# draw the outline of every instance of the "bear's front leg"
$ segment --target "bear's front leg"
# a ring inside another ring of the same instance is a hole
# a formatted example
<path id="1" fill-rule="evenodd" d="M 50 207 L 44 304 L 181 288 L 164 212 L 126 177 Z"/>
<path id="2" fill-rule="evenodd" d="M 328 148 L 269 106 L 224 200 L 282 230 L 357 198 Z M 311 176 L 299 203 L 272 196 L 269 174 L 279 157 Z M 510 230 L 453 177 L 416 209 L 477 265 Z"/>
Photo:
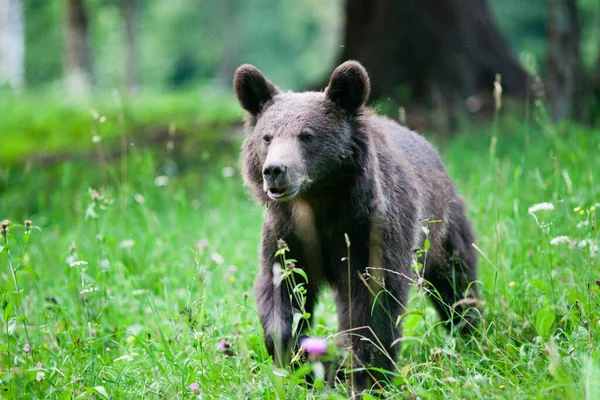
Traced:
<path id="1" fill-rule="evenodd" d="M 335 295 L 339 321 L 340 333 L 347 332 L 344 336 L 352 354 L 352 368 L 357 371 L 353 374 L 349 383 L 353 384 L 353 389 L 357 394 L 368 389 L 381 389 L 385 387 L 387 378 L 385 374 L 368 368 L 372 367 L 392 372 L 396 370 L 395 363 L 400 346 L 400 328 L 397 324 L 398 316 L 404 312 L 408 291 L 408 280 L 400 275 L 390 272 L 384 272 L 382 268 L 370 269 L 368 274 L 361 273 L 358 269 L 352 268 L 340 281 L 335 290 Z"/>
<path id="2" fill-rule="evenodd" d="M 263 234 L 261 249 L 261 263 L 260 272 L 255 284 L 258 311 L 263 329 L 266 348 L 277 366 L 283 367 L 289 364 L 292 350 L 298 347 L 298 338 L 300 332 L 307 327 L 307 321 L 302 320 L 298 327 L 296 333 L 292 332 L 294 313 L 299 312 L 305 312 L 312 313 L 314 305 L 316 290 L 306 282 L 298 274 L 293 277 L 296 284 L 304 283 L 306 289 L 305 302 L 302 306 L 297 299 L 298 293 L 294 293 L 290 277 L 285 280 L 281 277 L 286 271 L 285 260 L 280 256 L 275 255 L 278 250 L 284 243 L 296 249 L 300 246 L 293 237 L 288 237 L 283 240 L 275 240 L 277 234 L 265 228 Z M 286 254 L 286 259 L 297 259 L 297 264 L 301 263 L 297 253 Z"/>

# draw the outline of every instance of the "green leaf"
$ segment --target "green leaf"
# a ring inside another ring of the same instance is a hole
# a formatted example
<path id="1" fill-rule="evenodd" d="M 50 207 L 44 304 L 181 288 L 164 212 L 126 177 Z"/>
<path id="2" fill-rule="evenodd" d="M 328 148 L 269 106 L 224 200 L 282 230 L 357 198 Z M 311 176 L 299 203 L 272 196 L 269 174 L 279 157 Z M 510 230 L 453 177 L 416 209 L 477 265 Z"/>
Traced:
<path id="1" fill-rule="evenodd" d="M 296 268 L 292 269 L 292 271 L 297 274 L 302 276 L 305 280 L 307 282 L 309 281 L 307 276 L 304 270 L 303 270 L 299 268 Z"/>
<path id="2" fill-rule="evenodd" d="M 23 265 L 22 270 L 28 273 L 33 279 L 37 281 L 38 280 L 38 276 L 36 272 L 35 271 L 31 266 L 24 266 Z"/>
<path id="3" fill-rule="evenodd" d="M 427 238 L 424 242 L 424 248 L 426 251 L 429 250 L 430 246 L 430 240 L 428 239 Z"/>
<path id="4" fill-rule="evenodd" d="M 539 308 L 536 314 L 535 328 L 540 336 L 546 337 L 550 336 L 552 327 L 555 321 L 556 317 L 554 311 L 547 308 Z"/>
<path id="5" fill-rule="evenodd" d="M 7 322 L 11 319 L 14 314 L 14 303 L 11 301 L 9 301 L 6 306 L 4 310 L 4 321 Z"/>
<path id="6" fill-rule="evenodd" d="M 104 399 L 108 399 L 110 398 L 106 390 L 103 386 L 97 386 L 89 388 L 85 393 L 84 393 L 80 396 L 79 397 L 79 398 L 96 393 L 101 395 Z"/>
<path id="7" fill-rule="evenodd" d="M 70 391 L 65 391 L 57 398 L 60 400 L 68 400 L 72 399 L 73 393 Z"/>
<path id="8" fill-rule="evenodd" d="M 30 236 L 31 235 L 27 233 L 23 235 L 23 243 L 25 244 L 29 243 Z"/>
<path id="9" fill-rule="evenodd" d="M 532 278 L 530 279 L 529 280 L 529 284 L 535 288 L 536 288 L 547 294 L 551 291 L 550 290 L 548 284 L 540 279 L 536 278 Z"/>

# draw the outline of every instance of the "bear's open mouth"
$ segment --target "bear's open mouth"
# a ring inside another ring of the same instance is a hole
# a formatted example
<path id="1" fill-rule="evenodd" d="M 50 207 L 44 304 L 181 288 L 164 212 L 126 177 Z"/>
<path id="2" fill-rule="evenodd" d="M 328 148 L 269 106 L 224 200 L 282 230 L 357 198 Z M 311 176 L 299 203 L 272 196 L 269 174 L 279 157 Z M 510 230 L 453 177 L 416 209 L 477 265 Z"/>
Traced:
<path id="1" fill-rule="evenodd" d="M 267 193 L 270 198 L 277 201 L 286 201 L 292 199 L 296 195 L 298 191 L 298 187 L 284 188 L 272 187 L 267 190 Z"/>

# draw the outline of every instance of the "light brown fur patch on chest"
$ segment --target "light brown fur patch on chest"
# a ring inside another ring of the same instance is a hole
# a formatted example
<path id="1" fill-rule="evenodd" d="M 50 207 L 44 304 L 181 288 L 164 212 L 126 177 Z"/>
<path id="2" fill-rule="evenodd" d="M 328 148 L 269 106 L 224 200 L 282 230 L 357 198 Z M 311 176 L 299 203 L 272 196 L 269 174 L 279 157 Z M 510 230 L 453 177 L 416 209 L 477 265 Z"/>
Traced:
<path id="1" fill-rule="evenodd" d="M 292 217 L 296 233 L 302 246 L 302 251 L 305 260 L 307 269 L 320 274 L 321 268 L 321 245 L 316 227 L 314 211 L 310 204 L 306 201 L 301 199 L 294 200 Z"/>

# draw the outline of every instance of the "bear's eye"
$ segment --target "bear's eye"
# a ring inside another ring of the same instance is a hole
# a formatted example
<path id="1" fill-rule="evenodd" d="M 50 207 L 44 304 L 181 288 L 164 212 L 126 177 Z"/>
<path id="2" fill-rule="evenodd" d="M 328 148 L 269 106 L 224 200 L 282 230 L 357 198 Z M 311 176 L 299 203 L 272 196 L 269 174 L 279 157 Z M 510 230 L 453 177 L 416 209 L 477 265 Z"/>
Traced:
<path id="1" fill-rule="evenodd" d="M 314 136 L 314 132 L 309 128 L 306 128 L 301 131 L 299 135 L 300 140 L 304 142 L 308 142 L 312 140 Z"/>
<path id="2" fill-rule="evenodd" d="M 264 135 L 262 138 L 263 142 L 266 144 L 270 144 L 270 143 L 272 140 L 272 136 L 268 135 Z"/>

